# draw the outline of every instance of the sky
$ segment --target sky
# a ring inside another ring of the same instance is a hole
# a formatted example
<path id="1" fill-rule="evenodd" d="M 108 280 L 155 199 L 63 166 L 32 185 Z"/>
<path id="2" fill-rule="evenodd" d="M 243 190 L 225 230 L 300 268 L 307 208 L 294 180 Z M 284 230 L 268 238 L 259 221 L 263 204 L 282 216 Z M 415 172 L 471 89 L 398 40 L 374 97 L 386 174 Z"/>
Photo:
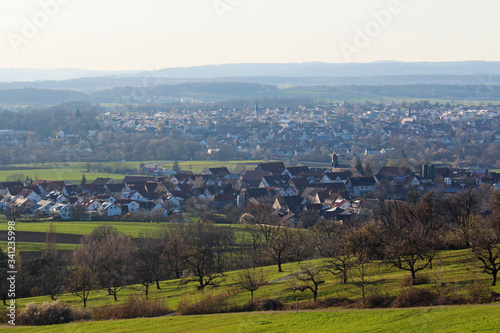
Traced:
<path id="1" fill-rule="evenodd" d="M 500 32 L 500 1 L 494 0 L 227 0 L 0 0 L 0 68 L 76 68 L 96 70 L 151 70 L 163 68 L 232 63 L 284 63 L 317 61 L 335 63 L 393 60 L 410 62 L 419 61 L 458 61 L 477 60 L 500 61 L 500 44 L 497 39 Z"/>

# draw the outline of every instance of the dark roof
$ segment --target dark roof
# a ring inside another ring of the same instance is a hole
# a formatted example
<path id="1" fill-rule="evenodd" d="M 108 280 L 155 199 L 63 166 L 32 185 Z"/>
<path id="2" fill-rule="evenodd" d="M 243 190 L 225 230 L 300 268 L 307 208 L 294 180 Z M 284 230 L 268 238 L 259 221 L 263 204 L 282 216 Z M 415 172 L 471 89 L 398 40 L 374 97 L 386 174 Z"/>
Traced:
<path id="1" fill-rule="evenodd" d="M 280 175 L 285 169 L 286 168 L 283 162 L 272 162 L 268 163 L 259 163 L 255 170 L 258 171 L 269 171 L 274 175 Z"/>
<path id="2" fill-rule="evenodd" d="M 382 179 L 386 180 L 391 181 L 398 177 L 409 176 L 415 176 L 415 175 L 411 169 L 406 167 L 394 167 L 384 166 L 386 167 L 382 167 L 376 175 L 377 180 L 382 180 Z"/>
<path id="3" fill-rule="evenodd" d="M 247 199 L 252 198 L 267 198 L 268 196 L 267 190 L 264 188 L 258 188 L 252 189 L 250 188 L 245 191 L 245 195 Z"/>
<path id="4" fill-rule="evenodd" d="M 229 174 L 230 174 L 229 170 L 225 167 L 221 167 L 217 168 L 210 168 L 208 169 L 210 173 L 218 177 L 224 177 Z"/>
<path id="5" fill-rule="evenodd" d="M 24 186 L 22 182 L 18 181 L 13 181 L 15 182 L 0 182 L 0 188 L 15 187 L 22 187 Z"/>
<path id="6" fill-rule="evenodd" d="M 145 183 L 148 181 L 155 181 L 155 178 L 153 177 L 141 176 L 125 176 L 123 180 L 122 179 L 122 184 L 127 183 L 127 184 L 132 183 Z"/>
<path id="7" fill-rule="evenodd" d="M 107 188 L 112 192 L 121 192 L 124 187 L 124 185 L 122 184 L 106 184 L 106 188 Z"/>
<path id="8" fill-rule="evenodd" d="M 334 180 L 338 178 L 341 180 L 345 180 L 353 176 L 352 172 L 348 170 L 345 171 L 325 173 L 325 177 L 326 175 L 329 179 Z"/>
<path id="9" fill-rule="evenodd" d="M 243 176 L 242 179 L 248 182 L 249 181 L 259 181 L 259 183 L 261 179 L 266 176 L 270 176 L 272 173 L 269 171 L 246 171 Z"/>
<path id="10" fill-rule="evenodd" d="M 268 176 L 263 178 L 263 180 L 265 180 L 270 187 L 279 187 L 284 186 L 289 184 L 290 178 L 288 175 L 284 175 L 282 176 Z"/>
<path id="11" fill-rule="evenodd" d="M 377 183 L 376 182 L 373 176 L 369 176 L 365 177 L 353 177 L 349 178 L 348 182 L 350 182 L 352 186 L 373 186 Z"/>
<path id="12" fill-rule="evenodd" d="M 287 167 L 286 170 L 293 176 L 295 176 L 301 173 L 305 173 L 309 171 L 309 167 L 307 166 L 298 166 L 294 167 Z"/>
<path id="13" fill-rule="evenodd" d="M 112 183 L 115 181 L 111 178 L 107 178 L 99 177 L 95 179 L 91 184 L 98 185 L 102 186 L 108 184 L 108 183 Z"/>
<path id="14" fill-rule="evenodd" d="M 281 206 L 286 206 L 290 211 L 296 215 L 297 215 L 302 211 L 304 206 L 303 205 L 304 200 L 302 197 L 298 196 L 290 196 L 280 197 L 282 196 L 275 198 L 277 199 Z"/>
<path id="15" fill-rule="evenodd" d="M 344 183 L 340 182 L 342 183 L 320 183 L 312 184 L 308 185 L 308 187 L 321 188 L 325 189 L 331 192 L 340 193 L 346 191 L 348 191 L 347 190 Z"/>
<path id="16" fill-rule="evenodd" d="M 24 187 L 20 186 L 10 186 L 12 187 L 7 187 L 9 193 L 13 196 L 19 195 L 24 189 Z"/>

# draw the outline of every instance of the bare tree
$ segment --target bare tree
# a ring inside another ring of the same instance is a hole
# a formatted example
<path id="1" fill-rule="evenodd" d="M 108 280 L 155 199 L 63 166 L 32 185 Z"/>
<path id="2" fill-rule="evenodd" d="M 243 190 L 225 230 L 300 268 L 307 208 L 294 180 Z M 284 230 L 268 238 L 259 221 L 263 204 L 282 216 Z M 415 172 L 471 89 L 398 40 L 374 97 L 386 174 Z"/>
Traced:
<path id="1" fill-rule="evenodd" d="M 57 236 L 56 229 L 52 222 L 46 235 L 46 242 L 45 249 L 41 257 L 37 260 L 39 267 L 39 272 L 35 275 L 38 279 L 38 283 L 43 293 L 49 294 L 52 300 L 56 300 L 58 296 L 62 294 L 65 290 L 65 286 L 67 281 L 67 265 L 64 259 L 58 254 L 56 240 Z"/>
<path id="2" fill-rule="evenodd" d="M 181 231 L 173 231 L 168 234 L 166 242 L 162 256 L 162 260 L 164 261 L 166 265 L 168 270 L 172 271 L 177 279 L 181 278 L 183 272 L 186 266 L 186 258 L 188 247 L 183 238 Z"/>
<path id="3" fill-rule="evenodd" d="M 210 286 L 216 287 L 220 284 L 220 280 L 223 276 L 222 266 L 221 268 L 218 264 L 215 249 L 215 226 L 199 222 L 192 225 L 190 229 L 187 230 L 187 242 L 188 248 L 186 254 L 186 267 L 189 272 L 199 284 L 198 286 L 199 290 L 204 290 L 205 287 Z M 184 279 L 185 284 L 186 283 L 193 279 Z"/>
<path id="4" fill-rule="evenodd" d="M 278 216 L 272 213 L 270 207 L 266 205 L 254 205 L 247 208 L 248 212 L 251 214 L 253 223 L 258 227 L 262 234 L 264 241 L 266 251 L 271 259 L 277 264 L 279 272 L 282 272 L 282 265 L 286 260 L 290 254 L 290 252 L 292 245 L 292 231 L 287 225 L 279 220 Z"/>
<path id="5" fill-rule="evenodd" d="M 470 244 L 467 225 L 467 222 L 471 216 L 479 214 L 481 203 L 476 191 L 472 188 L 469 190 L 445 197 L 440 202 L 441 212 L 461 234 L 465 242 L 465 246 L 469 246 Z"/>
<path id="6" fill-rule="evenodd" d="M 159 281 L 163 276 L 163 267 L 162 254 L 164 249 L 160 239 L 148 231 L 141 231 L 139 237 L 136 241 L 137 247 L 134 256 L 134 263 L 132 267 L 135 279 L 145 287 L 145 293 L 146 299 L 148 299 L 149 293 L 149 288 L 151 284 L 156 282 L 157 289 L 160 289 L 159 285 Z"/>
<path id="7" fill-rule="evenodd" d="M 253 302 L 254 296 L 254 292 L 258 290 L 262 286 L 267 285 L 268 281 L 262 270 L 247 269 L 240 272 L 237 277 L 237 284 L 246 290 L 251 292 L 251 299 Z"/>
<path id="8" fill-rule="evenodd" d="M 325 260 L 325 270 L 334 275 L 341 275 L 343 283 L 347 283 L 349 270 L 353 267 L 354 255 L 348 245 L 347 236 L 349 232 L 349 227 L 338 222 L 323 220 L 317 227 L 315 230 L 318 248 L 321 255 L 327 257 Z"/>
<path id="9" fill-rule="evenodd" d="M 469 217 L 467 224 L 467 233 L 472 246 L 472 251 L 479 265 L 483 272 L 492 276 L 492 286 L 496 286 L 498 272 L 500 271 L 500 218 L 494 215 L 489 218 L 485 219 L 480 216 L 476 215 Z"/>
<path id="10" fill-rule="evenodd" d="M 389 201 L 382 204 L 378 214 L 379 219 L 382 224 L 385 254 L 394 267 L 410 272 L 414 285 L 416 282 L 416 273 L 429 267 L 439 248 L 441 234 L 434 220 L 436 217 L 430 208 L 424 206 L 429 203 L 426 201 L 421 201 L 415 204 L 397 201 Z"/>
<path id="11" fill-rule="evenodd" d="M 69 282 L 69 290 L 83 300 L 84 308 L 86 308 L 88 299 L 91 291 L 95 289 L 99 286 L 96 280 L 96 277 L 94 273 L 88 266 L 82 265 L 76 266 L 71 275 Z"/>
<path id="12" fill-rule="evenodd" d="M 135 245 L 131 238 L 122 234 L 106 229 L 105 234 L 96 233 L 82 237 L 81 247 L 74 251 L 74 260 L 86 265 L 96 274 L 101 286 L 107 288 L 110 295 L 117 301 L 117 294 L 129 283 L 133 280 L 133 272 L 132 268 L 133 262 L 133 254 L 135 250 Z M 101 227 L 100 231 L 105 230 Z"/>
<path id="13" fill-rule="evenodd" d="M 289 281 L 288 286 L 289 289 L 294 292 L 299 291 L 303 292 L 309 289 L 313 294 L 313 298 L 316 302 L 319 286 L 325 283 L 325 280 L 323 280 L 324 267 L 312 267 L 304 265 L 300 265 L 301 270 L 295 278 Z"/>

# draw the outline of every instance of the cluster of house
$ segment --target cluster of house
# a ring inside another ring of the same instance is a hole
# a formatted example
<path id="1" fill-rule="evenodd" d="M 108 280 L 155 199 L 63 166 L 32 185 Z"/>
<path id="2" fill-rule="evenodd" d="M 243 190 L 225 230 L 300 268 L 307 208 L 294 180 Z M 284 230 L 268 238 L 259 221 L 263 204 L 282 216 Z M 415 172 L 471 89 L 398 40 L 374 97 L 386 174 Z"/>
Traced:
<path id="1" fill-rule="evenodd" d="M 96 215 L 110 217 L 115 217 L 140 212 L 145 212 L 151 214 L 159 214 L 165 217 L 169 214 L 180 212 L 180 202 L 167 189 L 160 179 L 145 177 L 126 176 L 120 184 L 110 178 L 98 178 L 88 184 L 71 184 L 61 181 L 37 180 L 25 183 L 19 181 L 0 183 L 0 197 L 4 198 L 0 202 L 0 210 L 28 215 L 49 216 L 59 219 L 72 219 L 76 213 L 79 219 L 90 219 Z"/>
<path id="2" fill-rule="evenodd" d="M 204 174 L 195 174 L 190 171 L 181 171 L 169 177 L 127 176 L 119 183 L 109 178 L 98 178 L 89 184 L 68 184 L 62 181 L 52 181 L 38 180 L 28 184 L 17 182 L 0 183 L 0 194 L 3 198 L 0 202 L 0 210 L 6 210 L 28 214 L 37 214 L 64 219 L 70 219 L 72 207 L 77 207 L 89 217 L 96 214 L 103 216 L 119 216 L 140 211 L 165 216 L 180 213 L 180 203 L 193 197 L 207 199 L 217 208 L 233 205 L 243 206 L 250 203 L 258 204 L 264 202 L 270 203 L 277 213 L 285 220 L 296 221 L 302 212 L 312 210 L 327 219 L 343 220 L 353 215 L 366 213 L 376 208 L 381 199 L 392 198 L 404 198 L 405 193 L 411 190 L 425 191 L 430 190 L 446 193 L 454 193 L 465 190 L 472 186 L 487 184 L 494 190 L 499 190 L 500 174 L 486 170 L 463 170 L 424 164 L 419 174 L 406 167 L 388 166 L 382 167 L 375 175 L 363 175 L 349 166 L 340 165 L 335 153 L 332 157 L 332 166 L 327 168 L 314 168 L 306 166 L 287 166 L 282 162 L 261 163 L 253 170 L 238 174 L 231 174 L 227 167 L 211 168 Z M 437 178 L 444 180 L 438 185 L 433 181 Z"/>
<path id="3" fill-rule="evenodd" d="M 500 120 L 500 108 L 496 106 L 472 107 L 430 106 L 422 110 L 409 110 L 401 104 L 389 103 L 373 105 L 359 105 L 360 112 L 350 113 L 348 117 L 340 117 L 339 105 L 320 105 L 308 107 L 255 108 L 254 112 L 234 110 L 225 113 L 221 110 L 204 109 L 195 111 L 185 110 L 177 113 L 167 112 L 124 114 L 126 113 L 101 113 L 97 118 L 104 129 L 131 134 L 149 132 L 153 134 L 157 131 L 157 123 L 168 124 L 162 131 L 167 134 L 174 130 L 182 132 L 200 143 L 200 150 L 209 154 L 224 146 L 230 145 L 240 154 L 254 158 L 267 151 L 270 158 L 279 160 L 308 155 L 314 149 L 323 148 L 346 155 L 377 155 L 390 153 L 394 149 L 400 148 L 391 141 L 396 137 L 424 138 L 451 148 L 458 144 L 465 145 L 481 142 L 500 141 L 500 133 L 494 125 Z M 380 142 L 376 147 L 362 139 L 380 136 Z M 359 146 L 359 151 L 352 151 L 353 145 Z M 207 140 L 207 132 L 212 138 Z M 211 123 L 217 126 L 207 126 Z"/>

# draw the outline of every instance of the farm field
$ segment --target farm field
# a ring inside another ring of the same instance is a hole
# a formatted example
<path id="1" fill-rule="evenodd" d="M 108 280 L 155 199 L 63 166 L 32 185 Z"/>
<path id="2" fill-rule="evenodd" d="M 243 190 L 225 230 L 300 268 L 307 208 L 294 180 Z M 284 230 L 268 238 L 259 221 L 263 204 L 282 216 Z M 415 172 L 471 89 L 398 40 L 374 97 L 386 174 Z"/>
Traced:
<path id="1" fill-rule="evenodd" d="M 224 167 L 228 168 L 230 171 L 235 169 L 244 170 L 253 170 L 262 160 L 244 160 L 242 161 L 179 161 L 179 164 L 182 170 L 188 170 L 192 171 L 196 173 L 200 173 L 209 168 Z M 169 161 L 162 165 L 163 167 L 168 168 L 172 168 L 174 161 Z"/>
<path id="2" fill-rule="evenodd" d="M 57 233 L 66 234 L 73 234 L 80 235 L 89 234 L 97 227 L 101 225 L 111 226 L 115 227 L 119 231 L 127 235 L 134 237 L 138 237 L 141 232 L 145 230 L 153 232 L 162 230 L 164 228 L 170 228 L 183 224 L 169 223 L 130 222 L 118 221 L 97 221 L 75 222 L 65 222 L 61 221 L 51 222 L 24 222 L 16 221 L 16 231 L 26 231 L 47 233 L 52 222 L 55 227 Z M 226 227 L 231 227 L 237 229 L 241 229 L 245 227 L 244 225 L 239 225 L 235 224 L 231 225 L 227 224 L 217 224 L 217 226 Z M 0 230 L 7 230 L 8 226 L 7 223 L 0 223 Z"/>
<path id="3" fill-rule="evenodd" d="M 26 178 L 26 176 L 33 179 L 62 180 L 79 183 L 84 175 L 89 183 L 99 177 L 107 177 L 121 181 L 126 174 L 103 172 L 88 172 L 87 163 L 81 162 L 68 162 L 66 163 L 50 163 L 20 164 L 4 166 L 0 167 L 0 181 L 6 181 L 14 175 L 21 174 Z M 224 166 L 231 170 L 237 169 L 240 170 L 253 170 L 260 161 L 180 161 L 179 164 L 183 170 L 189 170 L 199 174 L 208 168 Z M 100 169 L 122 169 L 124 168 L 138 170 L 141 162 L 135 161 L 129 162 L 90 162 L 91 165 L 98 165 Z M 174 161 L 145 161 L 144 165 L 172 168 Z"/>
<path id="4" fill-rule="evenodd" d="M 16 242 L 16 249 L 22 252 L 42 251 L 45 249 L 46 245 L 45 243 L 40 243 L 20 242 Z M 79 245 L 65 244 L 56 244 L 56 248 L 59 250 L 72 250 L 76 249 Z M 0 249 L 1 247 L 4 252 L 6 252 L 7 246 L 7 242 L 5 241 L 1 241 L 0 244 Z"/>
<path id="5" fill-rule="evenodd" d="M 500 325 L 500 306 L 473 306 L 471 307 L 446 307 L 407 309 L 361 310 L 307 312 L 277 312 L 190 316 L 171 316 L 159 318 L 147 318 L 93 322 L 82 322 L 56 326 L 38 327 L 17 327 L 9 330 L 13 332 L 157 332 L 165 331 L 172 332 L 311 332 L 452 332 L 497 332 Z"/>

